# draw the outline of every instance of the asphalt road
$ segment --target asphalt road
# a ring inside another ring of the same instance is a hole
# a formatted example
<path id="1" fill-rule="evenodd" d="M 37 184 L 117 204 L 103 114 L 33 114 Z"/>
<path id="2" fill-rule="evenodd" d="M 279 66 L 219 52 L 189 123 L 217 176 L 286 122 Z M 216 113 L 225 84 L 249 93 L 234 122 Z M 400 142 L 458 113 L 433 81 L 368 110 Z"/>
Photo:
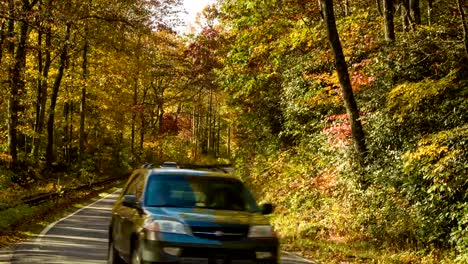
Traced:
<path id="1" fill-rule="evenodd" d="M 111 213 L 111 209 L 119 193 L 115 192 L 61 219 L 50 225 L 45 229 L 35 239 L 19 244 L 13 251 L 0 250 L 0 263 L 33 263 L 50 264 L 54 263 L 67 264 L 102 264 L 106 263 L 107 253 L 107 231 Z M 314 263 L 290 253 L 283 252 L 281 264 L 297 264 Z"/>

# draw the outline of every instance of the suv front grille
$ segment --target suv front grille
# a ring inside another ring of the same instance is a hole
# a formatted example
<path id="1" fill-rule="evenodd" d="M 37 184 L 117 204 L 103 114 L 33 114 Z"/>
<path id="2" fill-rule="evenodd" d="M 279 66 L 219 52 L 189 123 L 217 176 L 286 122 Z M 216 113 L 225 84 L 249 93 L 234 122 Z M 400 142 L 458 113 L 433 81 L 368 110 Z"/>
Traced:
<path id="1" fill-rule="evenodd" d="M 249 228 L 248 226 L 238 225 L 240 226 L 231 226 L 209 227 L 191 226 L 192 232 L 194 236 L 202 238 L 217 240 L 226 241 L 239 240 L 243 238 L 247 237 L 248 232 Z"/>

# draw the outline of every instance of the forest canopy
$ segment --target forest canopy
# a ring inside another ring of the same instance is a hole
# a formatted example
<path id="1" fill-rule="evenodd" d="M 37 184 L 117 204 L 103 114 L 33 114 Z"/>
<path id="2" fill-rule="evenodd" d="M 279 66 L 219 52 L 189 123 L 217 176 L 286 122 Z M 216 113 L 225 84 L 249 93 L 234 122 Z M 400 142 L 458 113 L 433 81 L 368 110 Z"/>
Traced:
<path id="1" fill-rule="evenodd" d="M 5 0 L 0 2 L 0 115 L 0 193 L 6 197 L 40 190 L 61 177 L 63 183 L 71 185 L 127 170 L 145 163 L 159 163 L 170 160 L 182 163 L 215 164 L 233 164 L 238 175 L 254 189 L 261 199 L 275 203 L 278 207 L 272 220 L 285 246 L 301 250 L 318 260 L 357 261 L 377 260 L 407 263 L 441 261 L 468 262 L 468 155 L 468 93 L 467 82 L 468 48 L 467 5 L 464 0 L 329 0 L 309 1 L 287 0 L 220 0 L 204 9 L 199 17 L 201 30 L 184 36 L 174 30 L 179 24 L 176 13 L 183 9 L 180 0 L 123 1 L 29 0 Z M 378 251 L 384 247 L 393 252 L 412 252 L 407 254 L 362 253 L 360 242 Z"/>

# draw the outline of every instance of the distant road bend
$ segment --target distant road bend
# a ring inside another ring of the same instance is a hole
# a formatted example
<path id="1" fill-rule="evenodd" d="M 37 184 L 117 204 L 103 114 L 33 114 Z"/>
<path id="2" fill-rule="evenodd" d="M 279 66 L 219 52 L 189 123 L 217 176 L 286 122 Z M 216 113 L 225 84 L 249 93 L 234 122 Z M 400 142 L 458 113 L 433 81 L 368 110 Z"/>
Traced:
<path id="1" fill-rule="evenodd" d="M 18 245 L 14 251 L 10 252 L 0 252 L 0 263 L 35 263 L 52 264 L 56 263 L 65 264 L 105 264 L 107 257 L 108 225 L 111 214 L 111 209 L 118 195 L 118 191 L 107 196 L 82 208 L 50 225 L 45 229 L 41 233 L 36 239 Z M 304 264 L 313 262 L 306 260 L 292 254 L 286 252 L 282 255 L 281 264 Z"/>

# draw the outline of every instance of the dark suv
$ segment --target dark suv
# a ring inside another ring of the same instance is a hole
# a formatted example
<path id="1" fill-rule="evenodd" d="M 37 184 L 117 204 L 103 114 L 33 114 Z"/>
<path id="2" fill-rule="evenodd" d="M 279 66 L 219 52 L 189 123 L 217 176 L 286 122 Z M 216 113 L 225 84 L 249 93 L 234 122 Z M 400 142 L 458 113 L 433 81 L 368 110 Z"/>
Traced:
<path id="1" fill-rule="evenodd" d="M 253 263 L 278 263 L 278 240 L 264 214 L 272 213 L 272 204 L 265 204 L 259 207 L 251 194 L 241 181 L 227 174 L 205 171 L 178 169 L 139 169 L 132 174 L 113 209 L 109 232 L 109 242 L 108 263 L 120 263 L 124 260 L 129 263 L 197 263 L 220 264 Z"/>

